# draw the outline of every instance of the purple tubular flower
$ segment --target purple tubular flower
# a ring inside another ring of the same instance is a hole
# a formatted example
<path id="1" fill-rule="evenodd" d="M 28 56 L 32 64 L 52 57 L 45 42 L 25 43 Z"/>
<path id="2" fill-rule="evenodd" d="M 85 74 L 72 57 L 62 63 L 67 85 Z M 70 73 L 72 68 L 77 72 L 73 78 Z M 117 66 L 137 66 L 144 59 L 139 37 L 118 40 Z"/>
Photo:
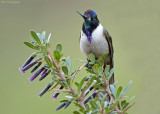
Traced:
<path id="1" fill-rule="evenodd" d="M 37 63 L 40 59 L 38 59 L 30 63 L 24 67 L 19 69 L 22 73 L 25 73 L 26 69 L 27 70 Z"/>
<path id="2" fill-rule="evenodd" d="M 93 93 L 84 100 L 84 104 L 86 104 L 90 99 L 95 98 L 95 97 L 97 93 L 95 90 Z"/>
<path id="3" fill-rule="evenodd" d="M 39 75 L 43 76 L 47 71 L 47 69 L 44 69 L 42 73 Z"/>
<path id="4" fill-rule="evenodd" d="M 55 92 L 54 96 L 53 94 L 52 97 L 54 100 L 57 100 L 57 98 L 59 94 L 59 92 Z M 62 86 L 58 89 L 63 89 L 63 86 Z"/>
<path id="5" fill-rule="evenodd" d="M 37 68 L 39 68 L 39 67 L 42 63 L 43 62 L 39 62 L 31 71 L 32 74 Z"/>
<path id="6" fill-rule="evenodd" d="M 29 64 L 36 56 L 35 54 L 34 54 L 30 56 L 26 61 L 22 67 L 22 68 Z"/>
<path id="7" fill-rule="evenodd" d="M 90 86 L 88 90 L 85 94 L 85 96 L 92 90 L 93 90 L 94 87 L 92 86 Z"/>
<path id="8" fill-rule="evenodd" d="M 58 110 L 62 108 L 66 105 L 66 102 L 64 102 L 55 109 Z"/>
<path id="9" fill-rule="evenodd" d="M 71 101 L 68 101 L 65 106 L 64 109 L 66 109 L 71 103 Z"/>
<path id="10" fill-rule="evenodd" d="M 42 72 L 41 77 L 39 78 L 39 81 L 43 80 L 51 72 L 51 70 L 47 70 L 46 68 L 44 71 Z M 43 73 L 44 73 L 44 74 Z M 43 74 L 43 75 L 42 75 Z"/>
<path id="11" fill-rule="evenodd" d="M 44 66 L 40 69 L 31 77 L 29 79 L 31 82 L 42 72 L 45 68 Z"/>
<path id="12" fill-rule="evenodd" d="M 45 87 L 39 95 L 40 97 L 48 91 L 49 89 L 53 84 L 54 83 L 49 83 L 46 87 L 46 89 Z"/>

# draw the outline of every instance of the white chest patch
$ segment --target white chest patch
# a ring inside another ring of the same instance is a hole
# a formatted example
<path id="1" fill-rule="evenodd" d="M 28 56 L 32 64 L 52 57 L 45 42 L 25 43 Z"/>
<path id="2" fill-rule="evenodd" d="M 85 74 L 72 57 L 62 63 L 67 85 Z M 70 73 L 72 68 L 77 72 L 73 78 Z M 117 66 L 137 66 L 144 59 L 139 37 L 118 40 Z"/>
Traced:
<path id="1" fill-rule="evenodd" d="M 84 53 L 86 57 L 87 57 L 89 53 L 93 53 L 98 59 L 102 54 L 110 52 L 109 51 L 108 43 L 107 41 L 103 34 L 103 28 L 101 24 L 99 24 L 99 25 L 92 33 L 92 40 L 90 44 L 87 37 L 85 34 L 85 32 L 84 34 L 82 30 L 81 33 L 80 44 L 80 48 L 82 52 L 83 53 Z"/>

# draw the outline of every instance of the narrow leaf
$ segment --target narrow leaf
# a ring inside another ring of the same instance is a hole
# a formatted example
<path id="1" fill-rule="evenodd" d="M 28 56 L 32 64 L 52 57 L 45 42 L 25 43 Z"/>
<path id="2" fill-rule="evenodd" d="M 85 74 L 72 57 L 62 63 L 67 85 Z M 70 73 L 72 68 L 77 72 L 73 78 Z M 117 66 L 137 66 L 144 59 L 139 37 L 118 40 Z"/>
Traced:
<path id="1" fill-rule="evenodd" d="M 117 99 L 120 94 L 122 90 L 122 86 L 120 86 L 117 91 L 116 97 Z"/>
<path id="2" fill-rule="evenodd" d="M 121 92 L 118 98 L 118 100 L 127 93 L 127 92 L 130 88 L 132 84 L 132 80 L 131 80 L 128 85 L 125 89 L 125 90 L 122 91 L 124 92 Z"/>
<path id="3" fill-rule="evenodd" d="M 108 76 L 110 67 L 109 65 L 106 65 L 105 70 L 104 72 L 106 76 Z"/>
<path id="4" fill-rule="evenodd" d="M 97 73 L 98 71 L 99 65 L 97 64 L 94 65 L 94 69 Z"/>
<path id="5" fill-rule="evenodd" d="M 68 70 L 66 66 L 62 66 L 62 70 L 67 76 L 68 74 Z"/>
<path id="6" fill-rule="evenodd" d="M 98 59 L 97 63 L 100 67 L 104 65 L 104 61 L 101 57 L 100 59 Z"/>
<path id="7" fill-rule="evenodd" d="M 47 50 L 45 46 L 42 46 L 41 49 L 42 53 L 46 56 L 47 54 Z"/>
<path id="8" fill-rule="evenodd" d="M 66 60 L 66 67 L 68 68 L 69 72 L 70 72 L 72 64 L 71 59 L 68 57 Z"/>
<path id="9" fill-rule="evenodd" d="M 31 31 L 31 34 L 35 41 L 39 44 L 41 44 L 41 42 L 39 38 L 35 32 L 33 31 Z"/>
<path id="10" fill-rule="evenodd" d="M 94 64 L 95 62 L 95 55 L 91 53 L 89 55 L 88 53 L 88 58 L 91 62 L 91 64 Z"/>
<path id="11" fill-rule="evenodd" d="M 81 114 L 77 111 L 74 111 L 73 114 Z"/>
<path id="12" fill-rule="evenodd" d="M 111 92 L 113 95 L 115 99 L 116 97 L 116 88 L 112 85 L 110 85 Z"/>
<path id="13" fill-rule="evenodd" d="M 54 54 L 54 58 L 58 61 L 59 61 L 61 56 L 59 52 L 56 50 L 55 49 L 53 56 Z"/>
<path id="14" fill-rule="evenodd" d="M 84 77 L 81 81 L 78 87 L 78 93 L 80 93 L 82 86 L 84 83 L 86 79 L 86 77 Z"/>
<path id="15" fill-rule="evenodd" d="M 56 49 L 61 55 L 62 49 L 62 45 L 61 44 L 57 44 Z"/>
<path id="16" fill-rule="evenodd" d="M 49 68 L 50 67 L 52 66 L 52 64 L 49 58 L 47 57 L 49 56 L 45 56 L 44 58 Z"/>
<path id="17" fill-rule="evenodd" d="M 114 71 L 114 68 L 112 68 L 109 73 L 108 80 L 110 80 L 113 75 Z"/>
<path id="18" fill-rule="evenodd" d="M 25 45 L 33 49 L 35 49 L 35 46 L 32 44 L 28 42 L 24 42 Z"/>

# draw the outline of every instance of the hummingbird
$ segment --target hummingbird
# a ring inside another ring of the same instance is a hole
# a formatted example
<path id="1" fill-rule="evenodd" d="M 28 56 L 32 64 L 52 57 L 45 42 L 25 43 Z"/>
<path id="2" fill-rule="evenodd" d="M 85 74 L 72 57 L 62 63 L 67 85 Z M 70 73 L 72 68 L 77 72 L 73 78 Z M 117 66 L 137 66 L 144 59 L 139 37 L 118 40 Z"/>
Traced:
<path id="1" fill-rule="evenodd" d="M 88 54 L 93 53 L 97 59 L 101 56 L 106 53 L 108 53 L 107 55 L 103 57 L 104 61 L 104 66 L 109 65 L 111 70 L 114 66 L 113 55 L 113 48 L 112 39 L 108 32 L 101 24 L 97 16 L 96 12 L 93 12 L 95 11 L 89 9 L 84 12 L 84 14 L 81 14 L 78 10 L 77 13 L 78 13 L 83 17 L 84 21 L 82 25 L 82 29 L 80 33 L 80 49 L 82 53 L 86 56 L 86 57 L 88 61 Z M 115 83 L 114 82 L 114 73 L 112 77 L 109 82 L 111 84 Z"/>

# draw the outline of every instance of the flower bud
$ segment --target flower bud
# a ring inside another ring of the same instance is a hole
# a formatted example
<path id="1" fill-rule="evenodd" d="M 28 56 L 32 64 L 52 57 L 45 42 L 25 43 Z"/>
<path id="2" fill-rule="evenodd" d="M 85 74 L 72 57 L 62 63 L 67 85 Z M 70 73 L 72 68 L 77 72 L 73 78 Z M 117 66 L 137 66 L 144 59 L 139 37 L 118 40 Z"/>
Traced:
<path id="1" fill-rule="evenodd" d="M 40 59 L 38 59 L 30 63 L 24 67 L 20 68 L 19 70 L 23 73 L 25 73 L 26 69 L 27 70 L 37 63 Z"/>
<path id="2" fill-rule="evenodd" d="M 49 89 L 53 84 L 53 82 L 49 83 L 46 87 L 46 89 L 45 87 L 39 95 L 40 97 L 48 91 Z"/>
<path id="3" fill-rule="evenodd" d="M 45 66 L 44 66 L 40 69 L 31 77 L 28 79 L 32 82 L 45 68 Z"/>
<path id="4" fill-rule="evenodd" d="M 49 70 L 45 69 L 42 73 L 40 79 L 39 77 L 39 81 L 43 80 L 51 71 L 52 70 Z M 46 72 L 46 70 L 47 70 L 47 71 Z M 42 76 L 42 74 L 43 74 L 43 75 Z"/>
<path id="5" fill-rule="evenodd" d="M 36 56 L 35 54 L 34 54 L 30 56 L 26 61 L 22 67 L 22 68 L 29 64 Z"/>
<path id="6" fill-rule="evenodd" d="M 95 97 L 97 93 L 95 90 L 93 93 L 84 100 L 84 104 L 86 104 L 90 99 L 95 98 Z"/>
<path id="7" fill-rule="evenodd" d="M 54 96 L 53 94 L 52 97 L 54 100 L 57 100 L 57 98 L 59 94 L 59 92 L 55 92 Z M 63 89 L 63 86 L 62 86 L 58 89 Z"/>
<path id="8" fill-rule="evenodd" d="M 56 108 L 56 110 L 58 110 L 64 107 L 66 104 L 64 101 L 63 103 Z"/>
<path id="9" fill-rule="evenodd" d="M 90 91 L 92 91 L 94 87 L 92 86 L 91 85 L 85 93 L 85 97 Z"/>
<path id="10" fill-rule="evenodd" d="M 31 71 L 32 74 L 36 69 L 40 68 L 39 67 L 42 63 L 43 62 L 39 62 Z"/>
<path id="11" fill-rule="evenodd" d="M 66 104 L 64 108 L 65 110 L 71 103 L 70 99 Z"/>

